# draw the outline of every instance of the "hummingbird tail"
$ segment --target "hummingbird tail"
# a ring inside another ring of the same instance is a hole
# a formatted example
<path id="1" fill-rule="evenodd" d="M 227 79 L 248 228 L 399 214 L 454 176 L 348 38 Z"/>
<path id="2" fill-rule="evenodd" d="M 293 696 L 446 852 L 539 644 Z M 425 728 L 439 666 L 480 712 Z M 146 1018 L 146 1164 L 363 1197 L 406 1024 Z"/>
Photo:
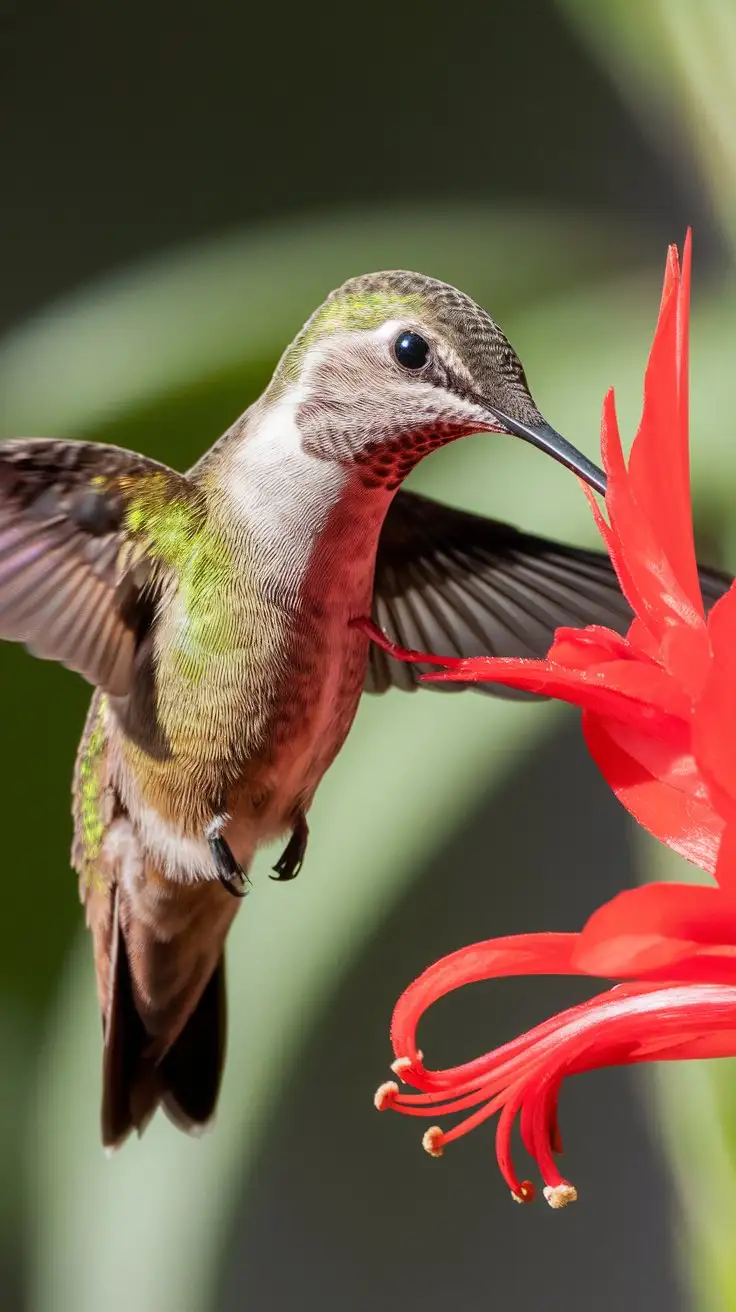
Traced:
<path id="1" fill-rule="evenodd" d="M 152 1040 L 146 1031 L 134 1004 L 125 945 L 121 942 L 113 1008 L 103 1070 L 102 1139 L 104 1148 L 111 1151 L 119 1147 L 133 1130 L 141 1135 L 160 1104 L 178 1129 L 195 1134 L 202 1132 L 214 1114 L 224 1066 L 226 1030 L 226 1003 L 224 957 L 220 959 L 196 1007 L 179 1036 L 159 1062 L 151 1054 Z"/>
<path id="2" fill-rule="evenodd" d="M 224 956 L 221 956 L 198 1004 L 179 1037 L 157 1068 L 161 1085 L 161 1102 L 168 1116 L 177 1127 L 189 1133 L 200 1133 L 213 1117 L 218 1097 L 224 1065 L 226 1042 L 226 997 Z"/>
<path id="3" fill-rule="evenodd" d="M 225 1056 L 226 1024 L 225 973 L 222 949 L 217 957 L 206 955 L 211 965 L 208 975 L 202 975 L 203 959 L 182 958 L 176 954 L 176 941 L 159 942 L 157 968 L 144 976 L 142 955 L 123 889 L 115 892 L 112 924 L 108 1002 L 103 1066 L 102 1139 L 105 1150 L 117 1149 L 134 1129 L 140 1136 L 160 1104 L 175 1125 L 188 1133 L 200 1133 L 213 1116 L 219 1092 Z M 151 1006 L 151 985 L 154 978 L 167 987 L 159 1000 L 167 1004 L 160 1009 Z M 217 894 L 226 904 L 232 901 L 216 884 Z"/>

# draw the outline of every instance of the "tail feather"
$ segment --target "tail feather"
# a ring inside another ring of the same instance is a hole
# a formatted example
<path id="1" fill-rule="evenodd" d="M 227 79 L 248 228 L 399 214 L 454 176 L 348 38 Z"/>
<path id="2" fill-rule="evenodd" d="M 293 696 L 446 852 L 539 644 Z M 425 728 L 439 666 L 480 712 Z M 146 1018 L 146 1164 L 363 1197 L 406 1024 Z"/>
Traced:
<path id="1" fill-rule="evenodd" d="M 150 1039 L 134 1004 L 131 972 L 124 939 L 118 928 L 117 917 L 113 930 L 113 953 L 110 964 L 110 1000 L 106 1026 L 103 1065 L 103 1090 L 101 1116 L 102 1143 L 106 1149 L 113 1149 L 121 1145 L 133 1128 L 141 1134 L 157 1107 L 160 1097 L 159 1082 L 155 1066 L 145 1055 Z"/>
<path id="2" fill-rule="evenodd" d="M 172 1122 L 181 1129 L 191 1133 L 200 1132 L 212 1119 L 217 1103 L 225 1060 L 226 1038 L 226 996 L 224 956 L 221 956 L 196 1008 L 179 1036 L 158 1067 L 163 1107 Z"/>
<path id="3" fill-rule="evenodd" d="M 202 974 L 204 962 L 201 955 L 191 976 L 186 1018 L 172 1029 L 157 1030 L 155 1011 L 147 1017 L 141 994 L 141 958 L 136 952 L 135 935 L 131 945 L 126 940 L 126 922 L 130 930 L 130 906 L 122 906 L 125 896 L 118 887 L 114 892 L 104 1032 L 103 1085 L 101 1124 L 103 1146 L 110 1151 L 120 1146 L 134 1129 L 140 1136 L 160 1104 L 177 1127 L 189 1133 L 200 1133 L 214 1115 L 222 1077 L 226 1043 L 226 1005 L 224 955 L 213 956 L 209 976 Z M 175 970 L 170 973 L 175 998 L 180 997 L 181 974 Z M 159 941 L 157 955 L 167 945 Z M 168 1008 L 168 1016 L 174 1021 L 174 1013 Z"/>

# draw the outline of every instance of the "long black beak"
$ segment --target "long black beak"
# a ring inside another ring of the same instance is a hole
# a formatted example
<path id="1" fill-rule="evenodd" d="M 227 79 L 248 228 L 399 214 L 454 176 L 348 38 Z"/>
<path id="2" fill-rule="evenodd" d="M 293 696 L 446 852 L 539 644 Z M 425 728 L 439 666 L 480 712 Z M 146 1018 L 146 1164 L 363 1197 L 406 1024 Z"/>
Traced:
<path id="1" fill-rule="evenodd" d="M 505 413 L 484 403 L 486 407 L 509 432 L 528 442 L 548 454 L 580 477 L 596 491 L 605 496 L 606 490 L 606 475 L 543 419 L 537 424 L 526 424 L 514 419 Z"/>

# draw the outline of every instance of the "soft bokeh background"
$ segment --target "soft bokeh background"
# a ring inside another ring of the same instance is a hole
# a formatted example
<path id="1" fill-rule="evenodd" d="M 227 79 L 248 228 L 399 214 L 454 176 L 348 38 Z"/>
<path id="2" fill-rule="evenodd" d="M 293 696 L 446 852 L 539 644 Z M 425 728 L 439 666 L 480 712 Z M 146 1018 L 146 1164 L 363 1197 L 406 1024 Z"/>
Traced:
<path id="1" fill-rule="evenodd" d="M 634 429 L 666 246 L 694 224 L 693 463 L 701 552 L 714 563 L 736 564 L 733 360 L 736 356 L 736 7 L 733 0 L 623 0 L 353 7 L 210 4 L 13 0 L 0 8 L 1 433 L 92 436 L 134 446 L 184 469 L 260 391 L 281 348 L 333 284 L 368 268 L 408 266 L 460 283 L 498 316 L 524 359 L 539 405 L 572 440 L 595 455 L 602 394 L 614 382 L 629 435 Z M 674 872 L 672 861 L 635 833 L 586 758 L 575 713 L 422 694 L 369 703 L 314 807 L 308 864 L 294 886 L 269 884 L 265 855 L 230 944 L 231 1044 L 217 1129 L 199 1143 L 181 1138 L 162 1120 L 110 1162 L 97 1142 L 100 1042 L 90 959 L 69 862 L 69 778 L 88 691 L 65 671 L 1 650 L 3 881 L 0 927 L 0 1304 L 5 1312 L 275 1312 L 290 1309 L 472 1312 L 490 1306 L 723 1312 L 736 1306 L 736 1076 L 731 1065 L 599 1074 L 574 1081 L 562 1100 L 563 1129 L 581 1204 L 561 1214 L 513 1207 L 495 1169 L 491 1130 L 477 1132 L 435 1163 L 421 1152 L 414 1121 L 374 1115 L 370 1095 L 387 1070 L 389 1013 L 397 993 L 431 959 L 477 937 L 518 930 L 578 928 L 592 908 L 627 882 Z M 582 542 L 594 537 L 576 482 L 520 443 L 476 438 L 431 458 L 414 483 L 451 501 Z M 563 980 L 483 986 L 437 1007 L 423 1043 L 441 1064 L 475 1053 L 581 995 Z"/>

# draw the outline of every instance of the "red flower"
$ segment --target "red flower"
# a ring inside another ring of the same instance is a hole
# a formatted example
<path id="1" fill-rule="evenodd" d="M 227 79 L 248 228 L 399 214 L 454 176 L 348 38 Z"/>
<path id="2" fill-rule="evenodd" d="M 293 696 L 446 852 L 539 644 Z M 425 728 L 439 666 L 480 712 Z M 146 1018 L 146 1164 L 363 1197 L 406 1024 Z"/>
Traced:
<path id="1" fill-rule="evenodd" d="M 715 875 L 719 888 L 661 884 L 626 892 L 596 911 L 580 934 L 532 934 L 488 941 L 457 952 L 430 967 L 399 999 L 391 1026 L 396 1073 L 419 1092 L 402 1094 L 394 1081 L 379 1088 L 375 1105 L 422 1117 L 471 1111 L 466 1119 L 445 1132 L 434 1125 L 425 1135 L 424 1148 L 438 1156 L 445 1145 L 498 1111 L 497 1154 L 502 1173 L 519 1202 L 533 1197 L 533 1185 L 518 1180 L 511 1160 L 510 1133 L 518 1114 L 524 1144 L 538 1163 L 551 1206 L 563 1206 L 577 1195 L 556 1167 L 555 1154 L 562 1151 L 557 1123 L 557 1095 L 564 1076 L 604 1065 L 736 1054 L 736 683 L 732 675 L 736 636 L 736 587 L 705 618 L 694 551 L 690 504 L 688 445 L 688 331 L 690 237 L 688 233 L 681 273 L 675 248 L 670 249 L 659 317 L 646 375 L 643 414 L 626 469 L 611 392 L 603 405 L 602 453 L 608 481 L 606 521 L 586 488 L 598 525 L 635 616 L 625 639 L 605 628 L 559 629 L 546 661 L 483 658 L 451 659 L 397 649 L 372 627 L 370 634 L 397 658 L 443 666 L 427 679 L 508 683 L 581 705 L 587 746 L 619 799 L 656 837 Z M 434 999 L 478 979 L 517 974 L 574 974 L 629 981 L 557 1016 L 489 1054 L 451 1070 L 427 1071 L 416 1045 L 416 1023 Z"/>
<path id="2" fill-rule="evenodd" d="M 482 657 L 463 660 L 407 651 L 388 643 L 376 626 L 369 626 L 372 638 L 398 659 L 442 665 L 442 671 L 424 676 L 429 681 L 494 682 L 535 691 L 582 706 L 584 734 L 590 751 L 617 796 L 641 824 L 668 845 L 713 873 L 724 823 L 723 789 L 736 800 L 736 762 L 729 767 L 729 739 L 722 717 L 729 714 L 736 729 L 736 692 L 729 694 L 728 668 L 736 626 L 736 597 L 732 589 L 705 618 L 694 551 L 690 500 L 688 438 L 688 316 L 690 273 L 689 233 L 680 274 L 676 248 L 670 248 L 658 322 L 646 374 L 643 415 L 626 470 L 611 391 L 604 402 L 601 447 L 608 482 L 606 523 L 588 487 L 583 487 L 635 618 L 625 639 L 606 628 L 559 629 L 545 661 Z M 714 772 L 723 776 L 718 787 Z"/>
<path id="3" fill-rule="evenodd" d="M 471 1113 L 450 1130 L 432 1124 L 423 1139 L 425 1150 L 438 1157 L 447 1145 L 499 1111 L 496 1146 L 499 1167 L 517 1201 L 532 1201 L 535 1186 L 517 1176 L 511 1153 L 511 1131 L 518 1116 L 525 1148 L 537 1160 L 550 1206 L 561 1207 L 578 1197 L 574 1186 L 561 1175 L 555 1156 L 563 1151 L 557 1121 L 557 1098 L 564 1077 L 608 1065 L 736 1054 L 736 902 L 716 889 L 664 884 L 625 892 L 599 910 L 579 934 L 530 934 L 490 940 L 456 952 L 434 964 L 407 989 L 397 1003 L 391 1027 L 396 1075 L 419 1092 L 405 1094 L 394 1081 L 382 1085 L 376 1093 L 376 1107 L 431 1118 L 462 1112 Z M 433 1001 L 462 985 L 483 979 L 524 974 L 571 974 L 637 978 L 559 1014 L 516 1039 L 479 1058 L 448 1070 L 427 1070 L 416 1044 L 416 1024 Z"/>

